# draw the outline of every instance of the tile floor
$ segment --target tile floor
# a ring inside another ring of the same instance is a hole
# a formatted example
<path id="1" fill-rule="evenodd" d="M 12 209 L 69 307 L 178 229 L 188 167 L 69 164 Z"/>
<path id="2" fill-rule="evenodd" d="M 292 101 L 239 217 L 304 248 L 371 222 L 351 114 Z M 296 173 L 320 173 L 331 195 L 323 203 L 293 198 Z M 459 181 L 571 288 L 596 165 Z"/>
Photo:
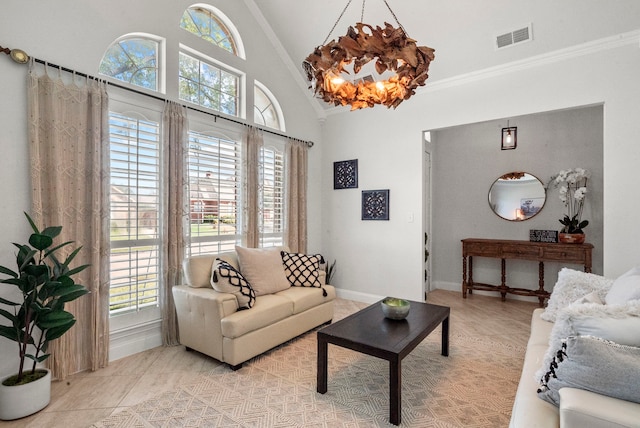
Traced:
<path id="1" fill-rule="evenodd" d="M 88 427 L 117 411 L 148 399 L 161 392 L 173 389 L 182 382 L 189 381 L 217 367 L 220 363 L 213 359 L 196 352 L 187 352 L 183 346 L 156 348 L 112 362 L 108 367 L 97 371 L 76 374 L 61 382 L 53 381 L 51 403 L 39 413 L 16 421 L 0 422 L 0 427 L 56 427 L 73 428 Z M 484 337 L 488 340 L 524 346 L 528 340 L 531 312 L 537 307 L 536 303 L 513 300 L 501 301 L 499 297 L 472 295 L 464 300 L 459 292 L 437 290 L 429 294 L 427 302 L 451 307 L 450 334 Z M 335 320 L 366 306 L 363 303 L 337 299 Z"/>

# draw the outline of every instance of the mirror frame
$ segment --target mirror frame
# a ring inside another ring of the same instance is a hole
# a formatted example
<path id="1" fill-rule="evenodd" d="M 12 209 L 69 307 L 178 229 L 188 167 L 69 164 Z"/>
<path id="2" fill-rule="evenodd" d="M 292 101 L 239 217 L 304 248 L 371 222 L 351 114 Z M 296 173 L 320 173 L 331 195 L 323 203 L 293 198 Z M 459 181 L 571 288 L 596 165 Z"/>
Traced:
<path id="1" fill-rule="evenodd" d="M 543 182 L 536 176 L 528 172 L 522 171 L 511 171 L 496 178 L 490 187 L 488 194 L 488 202 L 491 209 L 498 217 L 505 220 L 515 222 L 525 221 L 534 217 L 540 213 L 546 204 L 546 188 Z M 496 185 L 496 183 L 503 182 L 510 180 L 520 180 L 526 176 L 531 177 L 531 181 L 536 180 L 542 190 L 542 196 L 528 197 L 524 194 L 520 196 L 521 201 L 525 199 L 536 199 L 543 198 L 542 203 L 533 205 L 535 212 L 528 216 L 523 212 L 523 205 L 516 209 L 514 216 L 514 218 L 508 218 L 498 212 L 495 207 L 495 200 L 492 204 L 492 191 Z"/>

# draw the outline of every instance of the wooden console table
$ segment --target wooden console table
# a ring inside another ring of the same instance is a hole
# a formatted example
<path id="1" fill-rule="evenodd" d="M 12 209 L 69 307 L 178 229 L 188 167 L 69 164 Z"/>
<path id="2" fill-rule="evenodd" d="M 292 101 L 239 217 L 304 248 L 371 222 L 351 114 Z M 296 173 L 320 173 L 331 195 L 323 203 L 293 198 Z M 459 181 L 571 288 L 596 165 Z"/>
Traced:
<path id="1" fill-rule="evenodd" d="M 593 244 L 571 244 L 536 242 L 514 240 L 482 239 L 469 238 L 462 240 L 463 266 L 463 279 L 462 286 L 463 298 L 467 298 L 467 293 L 471 294 L 474 289 L 478 290 L 499 291 L 504 302 L 507 293 L 528 296 L 538 297 L 541 308 L 544 304 L 544 300 L 549 297 L 550 293 L 544 290 L 544 261 L 550 261 L 584 265 L 584 272 L 591 272 Z M 506 259 L 530 260 L 539 262 L 538 290 L 510 287 L 506 285 Z M 473 256 L 501 259 L 501 285 L 494 285 L 473 282 Z"/>

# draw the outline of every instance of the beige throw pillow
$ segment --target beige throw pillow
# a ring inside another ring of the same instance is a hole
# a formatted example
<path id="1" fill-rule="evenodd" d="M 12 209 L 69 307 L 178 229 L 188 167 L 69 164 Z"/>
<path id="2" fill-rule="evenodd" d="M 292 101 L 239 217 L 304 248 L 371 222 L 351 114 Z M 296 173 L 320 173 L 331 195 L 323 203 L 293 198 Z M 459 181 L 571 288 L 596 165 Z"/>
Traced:
<path id="1" fill-rule="evenodd" d="M 260 248 L 248 248 L 236 246 L 236 250 L 238 257 L 240 267 L 240 271 L 249 282 L 253 288 L 257 296 L 275 293 L 289 288 L 290 284 L 286 276 L 281 256 L 282 247 Z"/>

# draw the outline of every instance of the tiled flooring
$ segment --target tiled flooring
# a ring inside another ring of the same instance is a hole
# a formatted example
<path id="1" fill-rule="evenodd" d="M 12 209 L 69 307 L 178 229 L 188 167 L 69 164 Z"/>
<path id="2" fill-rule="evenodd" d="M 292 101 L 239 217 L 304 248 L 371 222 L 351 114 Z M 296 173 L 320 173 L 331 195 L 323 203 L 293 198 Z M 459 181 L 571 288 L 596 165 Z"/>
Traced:
<path id="1" fill-rule="evenodd" d="M 53 382 L 51 403 L 39 413 L 23 419 L 9 422 L 0 422 L 0 426 L 9 428 L 18 427 L 62 427 L 66 428 L 87 427 L 121 409 L 139 403 L 164 391 L 171 390 L 181 383 L 196 378 L 219 365 L 217 361 L 195 352 L 186 352 L 183 346 L 154 349 L 112 362 L 107 368 L 94 372 L 77 374 L 61 382 Z M 482 337 L 492 341 L 524 346 L 528 339 L 531 313 L 538 304 L 515 300 L 501 301 L 499 297 L 472 295 L 463 300 L 459 292 L 437 290 L 429 294 L 427 302 L 451 307 L 450 334 L 455 335 Z M 367 304 L 337 299 L 335 320 L 341 318 Z"/>

